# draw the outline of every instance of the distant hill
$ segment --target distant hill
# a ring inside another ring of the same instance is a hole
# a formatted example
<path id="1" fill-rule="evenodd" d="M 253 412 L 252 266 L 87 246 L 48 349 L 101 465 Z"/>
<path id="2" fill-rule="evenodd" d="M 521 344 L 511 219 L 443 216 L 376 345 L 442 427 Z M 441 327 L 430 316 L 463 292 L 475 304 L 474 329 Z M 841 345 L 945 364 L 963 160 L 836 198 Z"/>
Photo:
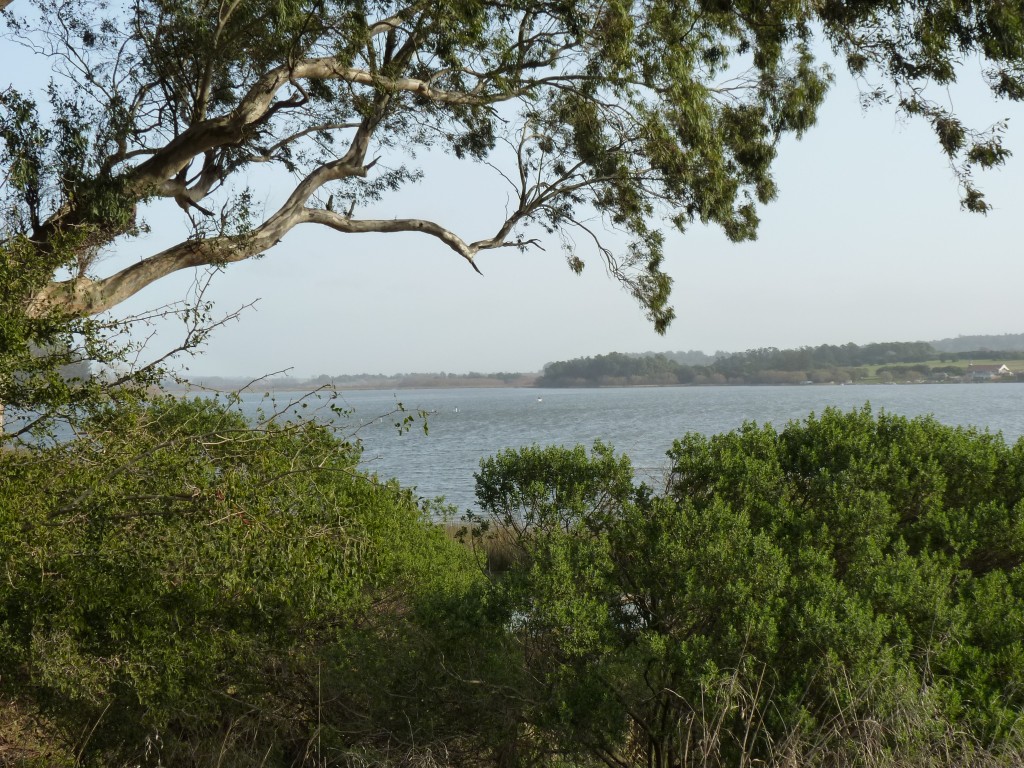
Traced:
<path id="1" fill-rule="evenodd" d="M 952 338 L 924 342 L 938 352 L 1024 352 L 1024 334 L 991 334 L 987 336 L 959 336 Z M 676 362 L 681 366 L 711 366 L 716 360 L 742 353 L 719 350 L 710 354 L 696 349 L 672 352 L 657 352 L 652 350 L 644 352 L 630 352 L 630 357 L 652 357 L 659 355 Z"/>
<path id="2" fill-rule="evenodd" d="M 924 344 L 941 353 L 1005 352 L 1024 352 L 1024 333 L 1016 334 L 982 335 L 964 335 L 932 341 L 914 342 L 909 344 Z M 734 356 L 742 356 L 752 351 L 733 352 L 718 350 L 710 354 L 699 350 L 675 351 L 651 351 L 638 353 L 626 353 L 631 357 L 662 357 L 683 366 L 710 366 L 717 361 Z M 865 345 L 862 349 L 883 348 L 892 356 L 896 354 L 891 348 L 891 343 Z M 834 345 L 824 345 L 818 349 L 834 349 Z M 844 347 L 856 346 L 848 344 Z M 800 349 L 814 349 L 808 347 Z"/>
<path id="3" fill-rule="evenodd" d="M 948 338 L 927 342 L 936 350 L 942 352 L 1005 351 L 1024 352 L 1024 333 L 1019 334 L 983 335 L 971 335 Z"/>

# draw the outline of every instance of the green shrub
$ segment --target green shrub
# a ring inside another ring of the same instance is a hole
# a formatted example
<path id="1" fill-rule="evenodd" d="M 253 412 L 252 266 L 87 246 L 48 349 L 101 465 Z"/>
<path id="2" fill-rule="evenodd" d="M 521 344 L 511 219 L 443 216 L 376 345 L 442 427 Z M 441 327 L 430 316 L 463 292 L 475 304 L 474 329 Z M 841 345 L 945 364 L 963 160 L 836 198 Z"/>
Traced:
<path id="1" fill-rule="evenodd" d="M 1024 442 L 1010 449 L 999 436 L 946 427 L 928 418 L 910 420 L 865 409 L 845 414 L 833 410 L 781 430 L 748 424 L 738 431 L 710 438 L 690 434 L 671 449 L 672 472 L 664 495 L 634 484 L 630 463 L 599 443 L 589 457 L 583 449 L 537 448 L 509 451 L 482 463 L 477 494 L 482 507 L 503 528 L 517 531 L 521 556 L 494 587 L 517 634 L 534 683 L 525 715 L 554 750 L 614 765 L 851 765 L 1013 765 L 1024 759 Z"/>
<path id="2" fill-rule="evenodd" d="M 254 765 L 341 764 L 347 755 L 369 756 L 385 748 L 392 756 L 442 743 L 454 754 L 467 739 L 467 719 L 442 721 L 440 713 L 474 706 L 474 693 L 463 683 L 486 644 L 478 609 L 483 577 L 466 552 L 428 520 L 410 492 L 357 471 L 358 449 L 311 422 L 253 428 L 236 412 L 212 400 L 161 400 L 105 410 L 82 425 L 78 439 L 47 450 L 0 453 L 0 550 L 4 557 L 0 589 L 0 686 L 25 711 L 38 712 L 54 730 L 52 741 L 87 764 Z"/>
<path id="3" fill-rule="evenodd" d="M 536 765 L 1011 766 L 1024 762 L 1024 441 L 1010 449 L 1000 437 L 882 414 L 828 412 L 780 430 L 753 425 L 711 438 L 691 435 L 676 443 L 664 492 L 636 484 L 630 462 L 607 448 L 525 448 L 483 461 L 476 492 L 492 527 L 466 548 L 431 520 L 411 493 L 358 471 L 359 449 L 312 423 L 253 426 L 221 402 L 160 399 L 103 410 L 82 423 L 77 439 L 51 448 L 0 453 L 0 762 L 42 765 Z"/>

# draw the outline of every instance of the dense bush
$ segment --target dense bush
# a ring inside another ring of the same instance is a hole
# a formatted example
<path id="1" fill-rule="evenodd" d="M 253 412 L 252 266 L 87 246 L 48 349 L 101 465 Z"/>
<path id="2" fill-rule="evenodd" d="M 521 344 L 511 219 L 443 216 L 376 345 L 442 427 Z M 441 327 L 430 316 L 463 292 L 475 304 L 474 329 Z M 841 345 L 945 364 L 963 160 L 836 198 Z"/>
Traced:
<path id="1" fill-rule="evenodd" d="M 110 408 L 84 424 L 77 439 L 50 449 L 0 453 L 0 549 L 4 561 L 0 587 L 0 686 L 18 711 L 42 717 L 51 751 L 40 763 L 78 760 L 95 765 L 325 765 L 387 752 L 393 757 L 439 745 L 455 756 L 469 741 L 465 708 L 480 708 L 473 691 L 458 681 L 473 677 L 485 626 L 468 598 L 483 587 L 479 568 L 427 518 L 409 492 L 356 471 L 358 449 L 311 423 L 252 428 L 241 416 L 216 401 L 162 399 L 151 405 Z"/>
<path id="2" fill-rule="evenodd" d="M 478 486 L 479 502 L 497 523 L 515 532 L 519 555 L 497 586 L 535 682 L 527 713 L 551 751 L 611 765 L 901 765 L 1014 765 L 1024 760 L 1024 441 L 1009 449 L 1000 437 L 947 427 L 929 419 L 911 420 L 865 410 L 844 414 L 832 410 L 781 430 L 751 425 L 718 437 L 687 436 L 670 451 L 673 464 L 666 494 L 635 486 L 630 463 L 599 444 L 589 456 L 582 449 L 536 448 L 507 452 L 483 463 Z"/>
<path id="3" fill-rule="evenodd" d="M 667 486 L 660 493 L 636 482 L 629 460 L 608 448 L 524 448 L 485 460 L 478 476 L 478 497 L 492 528 L 474 541 L 501 549 L 501 566 L 454 542 L 407 491 L 357 471 L 358 449 L 314 423 L 253 425 L 217 401 L 162 400 L 107 409 L 83 422 L 77 439 L 54 447 L 0 453 L 0 764 L 226 766 L 496 765 L 633 766 L 1014 766 L 1024 761 L 1024 444 L 923 419 L 830 411 L 780 430 L 752 425 L 718 437 L 687 436 L 673 446 Z"/>

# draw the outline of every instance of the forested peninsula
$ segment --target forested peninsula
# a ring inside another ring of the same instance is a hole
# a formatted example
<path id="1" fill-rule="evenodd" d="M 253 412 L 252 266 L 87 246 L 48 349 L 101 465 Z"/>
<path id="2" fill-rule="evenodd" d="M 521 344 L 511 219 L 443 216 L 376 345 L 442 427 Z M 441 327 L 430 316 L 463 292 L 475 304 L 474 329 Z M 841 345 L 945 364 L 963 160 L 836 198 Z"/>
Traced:
<path id="1" fill-rule="evenodd" d="M 680 362 L 671 354 L 634 355 L 615 352 L 609 354 L 548 363 L 534 385 L 541 387 L 673 386 L 682 385 L 772 385 L 994 381 L 1024 381 L 1024 334 L 993 337 L 1004 345 L 993 349 L 980 346 L 964 350 L 950 350 L 959 340 L 944 340 L 940 342 L 898 342 L 809 346 L 792 349 L 762 348 L 733 353 L 716 353 L 709 364 L 695 365 Z"/>

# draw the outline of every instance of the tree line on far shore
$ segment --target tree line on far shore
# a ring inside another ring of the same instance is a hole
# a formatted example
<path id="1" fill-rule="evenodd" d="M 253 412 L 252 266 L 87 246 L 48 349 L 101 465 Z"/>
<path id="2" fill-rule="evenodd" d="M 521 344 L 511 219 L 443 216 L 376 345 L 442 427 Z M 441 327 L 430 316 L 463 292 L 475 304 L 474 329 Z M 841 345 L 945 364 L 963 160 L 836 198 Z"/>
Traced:
<path id="1" fill-rule="evenodd" d="M 811 383 L 835 383 L 956 380 L 966 375 L 971 362 L 1015 360 L 1024 356 L 1020 351 L 940 351 L 929 342 L 887 342 L 883 343 L 807 346 L 793 349 L 761 348 L 734 353 L 716 353 L 715 361 L 707 365 L 684 365 L 663 354 L 636 356 L 615 352 L 609 354 L 548 363 L 535 384 L 541 387 L 571 387 L 649 385 L 727 385 L 746 384 L 775 385 Z M 1015 374 L 1008 380 L 1020 380 Z"/>
<path id="2" fill-rule="evenodd" d="M 761 348 L 740 352 L 716 351 L 710 354 L 695 350 L 670 352 L 616 353 L 548 363 L 541 374 L 526 372 L 417 372 L 386 374 L 323 374 L 312 377 L 273 376 L 257 380 L 260 390 L 363 389 L 483 387 L 555 387 L 653 385 L 793 384 L 834 382 L 948 380 L 964 376 L 970 363 L 997 360 L 1001 362 L 1024 359 L 1024 334 L 1005 334 L 997 336 L 968 336 L 925 342 L 901 342 L 808 346 L 793 349 Z M 252 378 L 233 376 L 189 377 L 188 381 L 164 381 L 165 390 L 174 391 L 197 388 L 230 391 L 252 386 Z"/>

